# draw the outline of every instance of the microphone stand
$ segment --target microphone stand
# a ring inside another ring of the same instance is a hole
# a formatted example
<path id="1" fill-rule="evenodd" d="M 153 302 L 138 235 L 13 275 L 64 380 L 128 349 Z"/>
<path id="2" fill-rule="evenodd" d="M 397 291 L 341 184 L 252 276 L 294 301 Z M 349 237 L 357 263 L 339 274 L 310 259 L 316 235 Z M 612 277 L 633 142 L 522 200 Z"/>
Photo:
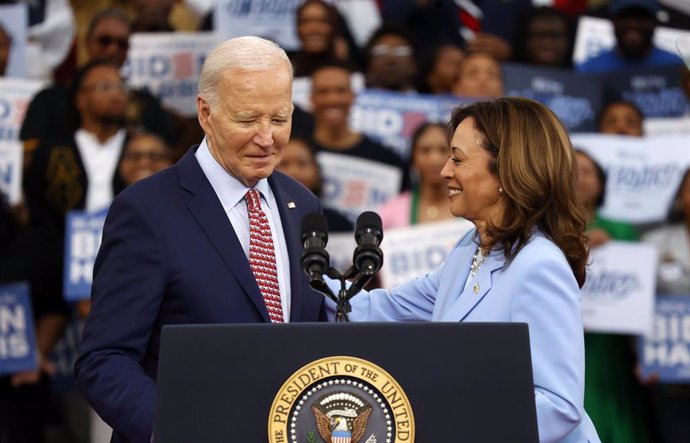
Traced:
<path id="1" fill-rule="evenodd" d="M 362 273 L 358 276 L 357 269 L 352 265 L 343 275 L 333 267 L 329 267 L 326 275 L 332 279 L 340 281 L 340 288 L 336 297 L 324 281 L 322 277 L 310 279 L 310 286 L 315 290 L 327 296 L 336 303 L 336 322 L 349 322 L 348 314 L 351 310 L 350 299 L 359 292 L 373 276 L 373 272 L 369 273 Z M 356 277 L 348 289 L 346 286 L 346 280 Z"/>

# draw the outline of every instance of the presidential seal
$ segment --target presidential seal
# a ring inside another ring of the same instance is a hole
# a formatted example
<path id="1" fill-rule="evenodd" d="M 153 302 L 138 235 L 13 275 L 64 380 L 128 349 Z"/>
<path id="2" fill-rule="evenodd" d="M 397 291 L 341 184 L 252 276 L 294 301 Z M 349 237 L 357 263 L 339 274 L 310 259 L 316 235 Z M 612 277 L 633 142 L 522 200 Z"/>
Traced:
<path id="1" fill-rule="evenodd" d="M 335 356 L 314 361 L 295 372 L 283 385 L 275 398 L 270 411 L 268 430 L 270 443 L 399 443 L 414 442 L 414 417 L 409 401 L 398 383 L 384 370 L 368 361 L 348 356 Z"/>

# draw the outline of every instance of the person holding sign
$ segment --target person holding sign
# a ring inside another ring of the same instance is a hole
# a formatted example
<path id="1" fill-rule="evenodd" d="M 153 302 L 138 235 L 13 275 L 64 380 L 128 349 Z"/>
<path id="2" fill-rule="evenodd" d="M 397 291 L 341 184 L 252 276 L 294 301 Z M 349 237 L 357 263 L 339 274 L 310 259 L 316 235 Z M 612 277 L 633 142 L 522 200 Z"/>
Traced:
<path id="1" fill-rule="evenodd" d="M 586 332 L 585 337 L 586 376 L 585 391 L 585 405 L 603 440 L 612 443 L 644 443 L 649 441 L 649 430 L 645 419 L 646 415 L 641 386 L 634 374 L 635 356 L 632 349 L 630 336 L 619 334 L 609 334 Z M 600 216 L 596 211 L 603 205 L 606 186 L 606 175 L 602 167 L 589 155 L 582 150 L 576 149 L 577 177 L 577 196 L 583 207 L 588 224 L 587 233 L 590 247 L 595 248 L 603 245 L 612 240 L 637 241 L 640 237 L 631 225 L 606 219 Z"/>
<path id="2" fill-rule="evenodd" d="M 362 321 L 526 322 L 529 326 L 536 408 L 540 442 L 599 442 L 596 430 L 583 408 L 584 372 L 584 353 L 580 290 L 585 281 L 588 253 L 585 235 L 586 221 L 576 197 L 575 158 L 566 130 L 554 114 L 542 104 L 528 99 L 511 97 L 471 104 L 454 109 L 449 126 L 451 156 L 443 168 L 453 215 L 470 220 L 476 227 L 462 237 L 439 269 L 390 290 L 374 290 L 353 297 L 350 320 Z M 328 299 L 329 310 L 335 311 L 335 304 Z"/>
<path id="3" fill-rule="evenodd" d="M 320 201 L 301 184 L 274 169 L 279 164 L 291 130 L 292 98 L 292 67 L 284 51 L 272 42 L 256 37 L 240 37 L 226 41 L 213 50 L 205 60 L 199 82 L 197 109 L 199 121 L 206 135 L 200 145 L 192 147 L 176 165 L 128 187 L 112 203 L 104 227 L 102 244 L 94 267 L 91 311 L 86 321 L 75 369 L 77 385 L 97 413 L 114 429 L 114 442 L 149 443 L 153 432 L 158 358 L 162 327 L 167 324 L 256 323 L 309 322 L 325 319 L 321 299 L 312 292 L 306 275 L 301 270 L 300 222 L 305 214 L 322 211 Z M 265 259 L 256 256 L 257 251 L 265 251 Z"/>

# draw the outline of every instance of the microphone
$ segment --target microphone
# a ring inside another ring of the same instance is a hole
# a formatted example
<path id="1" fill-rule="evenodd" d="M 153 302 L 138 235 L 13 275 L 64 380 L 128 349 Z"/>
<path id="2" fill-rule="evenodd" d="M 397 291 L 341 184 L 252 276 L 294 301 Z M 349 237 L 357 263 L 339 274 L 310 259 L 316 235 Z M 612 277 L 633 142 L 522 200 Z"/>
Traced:
<path id="1" fill-rule="evenodd" d="M 382 222 L 380 217 L 377 213 L 370 211 L 365 211 L 356 220 L 355 239 L 358 245 L 353 254 L 353 263 L 355 268 L 361 273 L 366 276 L 371 276 L 380 269 L 383 263 L 383 254 L 379 246 L 383 238 Z"/>
<path id="2" fill-rule="evenodd" d="M 329 255 L 325 249 L 328 239 L 328 230 L 326 217 L 319 213 L 313 212 L 304 216 L 301 222 L 301 234 L 304 250 L 301 257 L 301 264 L 303 269 L 310 279 L 310 281 L 318 280 L 322 280 L 322 275 L 328 272 L 330 264 L 330 259 Z"/>

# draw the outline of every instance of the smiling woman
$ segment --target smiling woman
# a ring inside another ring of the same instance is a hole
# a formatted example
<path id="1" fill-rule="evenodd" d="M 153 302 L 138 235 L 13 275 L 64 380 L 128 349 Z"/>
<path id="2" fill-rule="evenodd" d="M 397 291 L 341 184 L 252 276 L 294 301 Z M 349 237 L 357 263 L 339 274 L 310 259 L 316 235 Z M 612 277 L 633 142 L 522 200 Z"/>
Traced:
<path id="1" fill-rule="evenodd" d="M 583 408 L 584 370 L 583 330 L 579 289 L 584 283 L 588 252 L 584 235 L 585 220 L 575 194 L 575 163 L 573 151 L 564 127 L 551 111 L 537 102 L 521 98 L 503 98 L 494 101 L 478 102 L 454 110 L 449 127 L 451 155 L 442 172 L 447 181 L 452 213 L 473 221 L 476 227 L 461 238 L 439 269 L 390 290 L 377 290 L 361 293 L 352 299 L 351 321 L 523 322 L 529 325 L 536 409 L 540 442 L 599 442 L 597 432 Z M 336 305 L 326 300 L 333 313 Z"/>

